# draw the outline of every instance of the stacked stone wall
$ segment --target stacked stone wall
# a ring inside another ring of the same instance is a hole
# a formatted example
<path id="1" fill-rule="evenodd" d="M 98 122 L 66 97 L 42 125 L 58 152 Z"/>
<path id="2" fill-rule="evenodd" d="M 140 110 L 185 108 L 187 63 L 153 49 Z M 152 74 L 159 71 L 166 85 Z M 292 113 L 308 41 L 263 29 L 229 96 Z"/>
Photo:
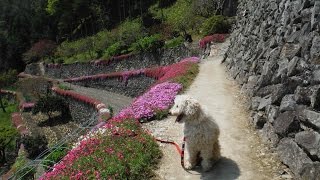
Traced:
<path id="1" fill-rule="evenodd" d="M 224 61 L 234 79 L 236 79 L 251 100 L 249 107 L 252 111 L 252 123 L 261 133 L 264 140 L 270 143 L 278 153 L 281 159 L 294 173 L 298 179 L 320 179 L 320 34 L 320 1 L 314 0 L 241 0 L 238 7 L 237 24 L 230 40 L 231 44 L 226 54 Z"/>

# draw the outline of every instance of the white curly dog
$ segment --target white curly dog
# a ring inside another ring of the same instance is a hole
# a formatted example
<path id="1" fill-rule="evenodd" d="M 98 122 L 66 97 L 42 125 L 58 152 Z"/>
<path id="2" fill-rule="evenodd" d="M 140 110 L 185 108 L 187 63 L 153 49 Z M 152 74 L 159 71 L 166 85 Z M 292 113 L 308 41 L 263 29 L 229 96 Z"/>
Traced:
<path id="1" fill-rule="evenodd" d="M 188 169 L 193 169 L 201 160 L 201 165 L 204 171 L 209 171 L 212 167 L 212 165 L 220 159 L 220 147 L 218 138 L 220 133 L 218 125 L 215 121 L 204 108 L 202 108 L 198 101 L 191 97 L 186 95 L 178 95 L 175 99 L 173 107 L 170 110 L 170 114 L 177 117 L 175 122 L 184 123 L 184 135 L 186 138 L 186 147 L 189 154 L 189 164 L 185 167 Z"/>

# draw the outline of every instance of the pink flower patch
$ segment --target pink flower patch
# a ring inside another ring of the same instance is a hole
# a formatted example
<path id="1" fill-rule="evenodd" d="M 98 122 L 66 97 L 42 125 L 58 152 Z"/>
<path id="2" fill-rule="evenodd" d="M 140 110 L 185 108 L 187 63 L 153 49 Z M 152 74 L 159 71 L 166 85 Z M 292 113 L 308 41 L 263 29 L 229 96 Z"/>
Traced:
<path id="1" fill-rule="evenodd" d="M 135 99 L 133 103 L 128 107 L 122 110 L 115 118 L 123 118 L 132 117 L 136 119 L 140 119 L 144 118 L 149 119 L 153 117 L 155 113 L 154 114 L 154 110 L 164 110 L 169 108 L 169 107 L 173 102 L 175 97 L 182 88 L 181 84 L 175 83 L 166 82 L 157 85 L 153 87 L 147 92 L 141 96 Z"/>
<path id="2" fill-rule="evenodd" d="M 225 41 L 227 34 L 212 34 L 214 35 L 207 36 L 201 39 L 199 43 L 200 48 L 206 48 L 207 44 L 211 43 L 212 42 L 216 42 L 221 43 Z"/>

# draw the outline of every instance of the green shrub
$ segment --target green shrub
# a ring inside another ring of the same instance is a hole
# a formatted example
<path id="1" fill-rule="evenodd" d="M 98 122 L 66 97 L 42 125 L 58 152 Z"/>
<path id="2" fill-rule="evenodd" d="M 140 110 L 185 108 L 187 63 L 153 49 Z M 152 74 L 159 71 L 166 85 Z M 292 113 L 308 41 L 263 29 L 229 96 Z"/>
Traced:
<path id="1" fill-rule="evenodd" d="M 6 72 L 0 73 L 0 89 L 5 88 L 7 86 L 9 86 L 16 82 L 18 79 L 17 75 L 17 71 L 13 69 L 10 69 Z"/>
<path id="2" fill-rule="evenodd" d="M 217 16 L 213 16 L 208 19 L 203 23 L 202 30 L 202 35 L 204 36 L 217 33 L 228 33 L 231 27 L 231 26 L 226 17 L 219 15 Z"/>
<path id="3" fill-rule="evenodd" d="M 101 31 L 94 36 L 96 41 L 95 40 L 96 50 L 105 50 L 105 49 L 119 40 L 118 37 L 118 32 L 116 30 L 112 31 L 108 31 L 104 30 L 106 31 Z"/>
<path id="4" fill-rule="evenodd" d="M 64 84 L 59 84 L 59 88 L 65 90 L 71 90 L 73 89 L 69 86 Z"/>
<path id="5" fill-rule="evenodd" d="M 57 60 L 56 58 L 54 62 L 59 64 L 63 64 L 64 63 L 64 59 L 62 58 L 57 58 Z M 50 60 L 49 59 L 49 61 L 50 61 Z"/>
<path id="6" fill-rule="evenodd" d="M 77 62 L 87 62 L 94 59 L 98 58 L 98 54 L 96 52 L 90 51 L 92 52 L 87 51 L 87 52 L 76 54 L 70 57 L 65 57 L 63 60 L 64 63 L 67 64 L 71 64 Z"/>
<path id="7" fill-rule="evenodd" d="M 0 163 L 4 163 L 7 162 L 6 154 L 5 154 L 9 147 L 14 141 L 18 135 L 18 133 L 16 129 L 12 127 L 6 126 L 4 127 L 0 127 L 0 148 L 1 152 L 0 157 Z"/>
<path id="8" fill-rule="evenodd" d="M 13 126 L 11 124 L 11 114 L 15 112 L 18 112 L 18 104 L 7 103 L 9 104 L 5 106 L 5 108 L 6 112 L 3 112 L 0 108 L 0 127 L 9 127 Z"/>
<path id="9" fill-rule="evenodd" d="M 26 166 L 28 162 L 25 151 L 19 151 L 18 156 L 16 159 L 15 163 L 13 164 L 12 169 L 15 173 L 14 175 L 15 175 L 14 179 L 22 179 L 20 178 L 27 179 L 33 179 L 33 175 L 37 172 L 36 171 L 34 167 Z"/>
<path id="10" fill-rule="evenodd" d="M 175 30 L 182 31 L 189 29 L 191 24 L 190 23 L 190 19 L 194 18 L 193 17 L 191 6 L 191 1 L 181 0 L 177 0 L 173 5 L 168 7 L 169 8 L 160 8 L 161 4 L 157 4 L 151 7 L 149 10 L 154 16 L 155 18 L 160 19 L 175 28 Z"/>
<path id="11" fill-rule="evenodd" d="M 141 21 L 140 19 L 136 19 L 131 21 L 129 20 L 127 20 L 125 21 L 117 27 L 118 35 L 119 39 L 124 43 L 124 46 L 129 46 L 133 43 L 140 39 L 146 35 L 145 31 L 141 23 Z"/>
<path id="12" fill-rule="evenodd" d="M 105 58 L 109 58 L 116 55 L 128 53 L 128 47 L 133 43 L 140 39 L 146 35 L 146 33 L 139 18 L 134 20 L 127 20 L 122 23 L 118 27 L 111 31 L 104 30 L 94 35 L 74 41 L 66 41 L 60 44 L 56 51 L 55 55 L 55 59 L 59 59 L 59 61 L 64 63 L 69 64 L 76 62 L 85 62 L 102 57 Z"/>
<path id="13" fill-rule="evenodd" d="M 59 148 L 55 149 L 48 155 L 43 159 L 42 163 L 45 167 L 47 170 L 50 166 L 51 167 L 56 163 L 60 161 L 67 153 L 68 151 L 67 146 L 63 145 L 65 146 L 57 147 Z"/>
<path id="14" fill-rule="evenodd" d="M 192 3 L 192 9 L 193 13 L 204 17 L 209 17 L 218 13 L 219 9 L 224 1 L 212 0 L 193 0 Z M 221 12 L 221 9 L 220 10 Z"/>
<path id="15" fill-rule="evenodd" d="M 122 52 L 124 48 L 124 47 L 121 42 L 117 42 L 113 44 L 106 49 L 103 55 L 103 58 L 107 59 L 113 56 L 120 55 Z"/>
<path id="16" fill-rule="evenodd" d="M 164 47 L 167 48 L 173 48 L 181 45 L 181 43 L 182 45 L 184 41 L 183 37 L 179 36 L 179 37 L 172 39 L 169 40 L 165 42 L 165 43 Z"/>
<path id="17" fill-rule="evenodd" d="M 163 42 L 159 34 L 155 34 L 157 35 L 153 35 L 145 37 L 144 37 L 140 39 L 136 42 L 132 44 L 129 50 L 134 52 L 145 51 L 152 51 L 158 49 L 156 48 L 161 48 L 163 46 Z"/>
<path id="18" fill-rule="evenodd" d="M 110 112 L 110 116 L 113 117 L 114 113 L 114 110 L 112 106 L 110 105 L 108 105 L 108 108 Z"/>
<path id="19" fill-rule="evenodd" d="M 22 143 L 23 143 L 28 155 L 26 156 L 31 159 L 32 159 L 36 158 L 39 154 L 46 150 L 47 148 L 48 143 L 45 137 L 43 136 L 38 135 L 34 136 L 26 136 L 22 137 Z"/>
<path id="20" fill-rule="evenodd" d="M 53 55 L 54 52 L 57 47 L 57 45 L 54 41 L 43 39 L 32 45 L 32 46 L 28 51 L 23 54 L 23 58 L 24 62 L 29 63 L 36 62 L 40 60 L 44 60 L 44 58 L 48 58 L 48 57 Z"/>
<path id="21" fill-rule="evenodd" d="M 103 50 L 107 48 L 110 44 L 114 43 L 114 38 L 115 40 L 116 35 L 108 31 L 101 31 L 95 35 L 84 38 L 74 41 L 66 41 L 60 44 L 55 54 L 55 59 L 57 59 L 61 62 L 68 64 L 76 62 L 86 62 L 93 59 L 101 57 L 102 55 Z"/>
<path id="22" fill-rule="evenodd" d="M 46 114 L 48 117 L 48 122 L 49 124 L 53 124 L 57 122 L 67 122 L 71 117 L 68 103 L 62 98 L 61 97 L 48 95 L 48 96 L 41 97 L 36 103 L 33 109 L 33 114 L 35 114 L 39 112 Z M 56 113 L 54 112 L 58 112 L 60 113 L 60 117 L 59 119 L 55 118 L 53 118 L 53 113 Z"/>
<path id="23" fill-rule="evenodd" d="M 161 120 L 167 117 L 169 113 L 169 110 L 165 109 L 167 110 L 155 110 L 155 114 L 154 119 L 159 120 Z"/>

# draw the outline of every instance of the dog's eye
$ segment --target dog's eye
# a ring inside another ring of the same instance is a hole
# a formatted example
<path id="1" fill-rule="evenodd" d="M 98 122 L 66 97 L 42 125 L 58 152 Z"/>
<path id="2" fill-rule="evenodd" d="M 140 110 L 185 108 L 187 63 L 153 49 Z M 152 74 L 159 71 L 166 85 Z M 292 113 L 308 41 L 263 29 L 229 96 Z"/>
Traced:
<path id="1" fill-rule="evenodd" d="M 175 106 L 178 107 L 178 105 Z"/>

